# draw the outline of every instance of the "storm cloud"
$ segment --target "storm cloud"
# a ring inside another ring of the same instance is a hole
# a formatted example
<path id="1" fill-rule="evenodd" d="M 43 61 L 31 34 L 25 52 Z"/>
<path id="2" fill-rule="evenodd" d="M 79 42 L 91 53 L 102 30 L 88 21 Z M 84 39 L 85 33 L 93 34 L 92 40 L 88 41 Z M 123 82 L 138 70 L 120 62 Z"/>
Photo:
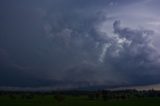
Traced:
<path id="1" fill-rule="evenodd" d="M 79 1 L 73 0 L 50 0 L 42 1 L 44 0 L 25 1 L 15 0 L 14 3 L 10 0 L 0 1 L 3 5 L 0 11 L 2 11 L 3 15 L 0 19 L 1 25 L 0 38 L 0 67 L 1 77 L 0 86 L 41 86 L 66 87 L 77 87 L 100 86 L 104 86 L 108 87 L 115 86 L 121 86 L 138 85 L 159 83 L 160 81 L 159 77 L 160 73 L 159 60 L 159 54 L 155 45 L 153 36 L 158 33 L 150 27 L 138 28 L 140 27 L 133 28 L 122 23 L 129 22 L 123 18 L 122 22 L 120 17 L 111 15 L 111 12 L 116 13 L 118 8 L 132 4 L 136 4 L 137 2 L 146 3 L 146 0 L 130 2 L 127 0 L 123 0 L 120 2 L 116 0 L 99 0 L 89 1 L 83 0 Z M 19 76 L 24 76 L 23 78 Z"/>

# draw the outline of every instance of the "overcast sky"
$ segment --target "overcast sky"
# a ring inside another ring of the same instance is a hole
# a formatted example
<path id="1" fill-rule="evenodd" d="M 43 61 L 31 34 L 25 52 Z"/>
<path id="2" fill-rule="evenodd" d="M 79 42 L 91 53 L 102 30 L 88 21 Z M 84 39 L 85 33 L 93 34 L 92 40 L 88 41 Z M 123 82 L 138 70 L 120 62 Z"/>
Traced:
<path id="1" fill-rule="evenodd" d="M 134 86 L 159 84 L 160 82 L 160 37 L 160 14 L 159 10 L 160 0 L 1 0 L 0 3 L 0 76 L 0 87 L 41 87 L 46 86 L 66 88 L 93 87 L 100 87 L 98 86 L 109 87 Z"/>

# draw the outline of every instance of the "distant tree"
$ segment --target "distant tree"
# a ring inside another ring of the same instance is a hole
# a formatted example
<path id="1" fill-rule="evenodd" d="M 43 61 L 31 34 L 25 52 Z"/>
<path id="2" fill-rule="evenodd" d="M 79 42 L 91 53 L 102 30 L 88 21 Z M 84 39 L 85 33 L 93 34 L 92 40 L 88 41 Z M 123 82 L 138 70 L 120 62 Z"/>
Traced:
<path id="1" fill-rule="evenodd" d="M 96 99 L 99 99 L 101 95 L 98 91 L 95 95 Z"/>

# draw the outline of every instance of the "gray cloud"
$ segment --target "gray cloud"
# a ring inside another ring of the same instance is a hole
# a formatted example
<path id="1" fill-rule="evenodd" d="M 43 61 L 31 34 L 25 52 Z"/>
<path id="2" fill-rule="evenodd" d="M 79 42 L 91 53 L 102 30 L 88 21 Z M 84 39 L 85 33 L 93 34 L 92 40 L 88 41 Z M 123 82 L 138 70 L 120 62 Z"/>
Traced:
<path id="1" fill-rule="evenodd" d="M 90 72 L 91 73 L 90 75 L 86 77 L 86 79 L 92 79 L 91 82 L 95 84 L 98 82 L 96 82 L 100 77 L 100 84 L 113 85 L 111 84 L 129 85 L 146 84 L 157 83 L 159 82 L 158 78 L 159 74 L 159 54 L 157 54 L 153 46 L 151 37 L 154 33 L 154 32 L 150 30 L 138 29 L 132 29 L 127 27 L 125 28 L 121 27 L 120 21 L 115 21 L 113 24 L 114 33 L 117 35 L 116 40 L 114 36 L 112 37 L 114 38 L 108 38 L 105 43 L 102 44 L 105 46 L 102 46 L 98 47 L 102 49 L 102 55 L 100 52 L 100 62 L 103 62 L 102 63 L 94 65 L 98 67 L 97 70 L 94 66 L 94 71 Z M 94 77 L 94 81 L 92 78 L 94 74 L 99 77 Z M 82 78 L 84 82 L 85 78 L 80 77 L 80 79 Z M 83 71 L 81 69 L 81 73 L 82 72 L 86 70 L 84 68 Z M 101 43 L 103 42 L 99 41 L 97 42 Z M 101 74 L 99 73 L 103 73 L 103 75 Z M 111 80 L 112 84 L 110 82 Z"/>
<path id="2" fill-rule="evenodd" d="M 61 86 L 74 86 L 78 87 L 93 86 L 100 86 L 104 85 L 107 86 L 132 85 L 142 84 L 159 83 L 158 75 L 160 74 L 159 70 L 158 61 L 159 55 L 155 53 L 151 37 L 154 31 L 143 29 L 132 29 L 128 27 L 122 27 L 120 21 L 115 21 L 112 26 L 113 31 L 112 35 L 100 32 L 98 29 L 100 24 L 109 20 L 106 16 L 104 9 L 110 9 L 111 7 L 110 3 L 117 2 L 115 6 L 122 4 L 127 4 L 126 0 L 122 2 L 106 0 L 101 0 L 89 1 L 83 0 L 79 1 L 71 0 L 68 1 L 64 0 L 58 0 L 36 1 L 18 2 L 19 4 L 14 3 L 6 13 L 5 21 L 1 24 L 6 25 L 6 21 L 8 27 L 2 27 L 4 32 L 1 32 L 5 41 L 1 40 L 0 45 L 7 49 L 12 61 L 11 63 L 5 63 L 12 67 L 6 70 L 18 70 L 22 75 L 27 74 L 25 81 L 30 77 L 35 81 L 36 85 Z M 0 54 L 4 55 L 3 50 L 0 50 Z M 19 19 L 24 19 L 19 24 Z M 41 83 L 37 84 L 38 79 Z M 16 71 L 12 73 L 18 73 Z M 20 86 L 20 83 L 16 84 Z M 23 83 L 27 85 L 29 83 Z M 16 75 L 12 78 L 13 80 Z M 13 24 L 16 26 L 11 26 Z"/>
<path id="3" fill-rule="evenodd" d="M 106 57 L 106 62 L 111 64 L 114 69 L 113 71 L 120 71 L 120 72 L 123 76 L 127 76 L 127 81 L 128 79 L 129 83 L 134 84 L 152 83 L 159 82 L 158 78 L 159 72 L 159 54 L 157 54 L 153 46 L 151 37 L 154 33 L 154 32 L 150 30 L 138 29 L 132 29 L 127 27 L 125 28 L 121 27 L 120 21 L 115 21 L 113 25 L 114 32 L 117 36 L 118 37 L 116 43 L 117 41 L 116 46 L 122 45 L 121 46 L 120 50 L 118 50 L 119 55 L 116 57 L 111 55 L 117 50 L 112 49 L 112 45 L 110 48 L 110 50 L 107 56 Z M 119 40 L 124 42 L 119 43 L 118 44 Z"/>

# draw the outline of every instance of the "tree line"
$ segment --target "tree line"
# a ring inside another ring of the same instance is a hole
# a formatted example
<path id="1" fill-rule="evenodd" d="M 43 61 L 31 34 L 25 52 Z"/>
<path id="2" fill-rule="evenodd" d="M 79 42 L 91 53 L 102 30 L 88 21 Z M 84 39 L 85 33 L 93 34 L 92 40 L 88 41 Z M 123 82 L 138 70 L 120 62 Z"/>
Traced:
<path id="1" fill-rule="evenodd" d="M 121 100 L 133 98 L 137 98 L 154 97 L 160 97 L 160 91 L 154 90 L 139 90 L 131 89 L 128 89 L 124 90 L 101 90 L 95 91 L 75 90 L 66 90 L 48 91 L 45 92 L 41 91 L 0 91 L 0 96 L 7 96 L 12 100 L 17 98 L 17 94 L 21 99 L 28 99 L 26 100 L 32 99 L 38 96 L 44 97 L 49 95 L 53 97 L 56 101 L 61 102 L 65 100 L 65 97 L 70 96 L 78 97 L 79 96 L 85 96 L 89 99 L 87 100 L 105 100 L 103 101 L 112 100 Z"/>

